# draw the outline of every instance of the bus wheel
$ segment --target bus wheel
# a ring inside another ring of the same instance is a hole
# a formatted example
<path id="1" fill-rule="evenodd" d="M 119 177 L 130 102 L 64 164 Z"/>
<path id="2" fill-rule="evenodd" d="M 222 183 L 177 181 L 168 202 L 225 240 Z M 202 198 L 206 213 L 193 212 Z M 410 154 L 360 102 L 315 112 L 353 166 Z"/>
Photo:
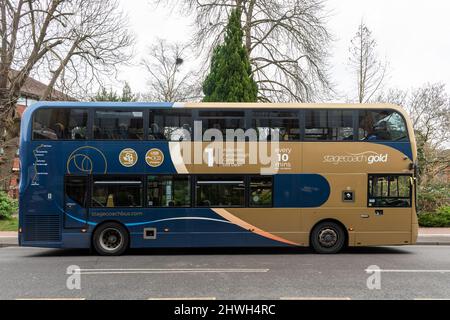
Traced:
<path id="1" fill-rule="evenodd" d="M 331 254 L 338 253 L 344 247 L 346 238 L 345 231 L 340 225 L 334 222 L 328 221 L 324 221 L 315 226 L 311 234 L 311 245 L 316 252 L 322 254 Z"/>
<path id="2" fill-rule="evenodd" d="M 99 226 L 94 233 L 93 238 L 93 245 L 97 253 L 101 255 L 113 256 L 117 256 L 123 254 L 128 247 L 129 239 L 127 230 L 121 225 L 117 223 L 112 222 L 108 222 Z"/>

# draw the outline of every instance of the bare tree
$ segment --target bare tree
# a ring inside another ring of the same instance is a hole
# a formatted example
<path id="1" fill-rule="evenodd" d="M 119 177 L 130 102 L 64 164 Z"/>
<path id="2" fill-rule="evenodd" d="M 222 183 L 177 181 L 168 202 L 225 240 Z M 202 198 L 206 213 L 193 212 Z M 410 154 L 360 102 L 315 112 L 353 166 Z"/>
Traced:
<path id="1" fill-rule="evenodd" d="M 117 10 L 118 4 L 117 0 L 76 0 L 67 4 L 72 7 L 68 10 L 74 14 L 66 19 L 63 33 L 65 38 L 63 44 L 52 50 L 47 60 L 52 76 L 46 91 L 41 100 L 51 99 L 52 90 L 56 86 L 62 91 L 75 95 L 80 91 L 84 96 L 94 85 L 102 82 L 102 77 L 115 75 L 117 66 L 125 64 L 131 59 L 132 53 L 133 38 L 127 28 L 127 20 L 123 13 Z"/>
<path id="2" fill-rule="evenodd" d="M 61 5 L 64 0 L 41 1 L 21 0 L 12 1 L 8 0 L 0 0 L 0 13 L 1 17 L 0 28 L 1 45 L 0 52 L 1 61 L 0 68 L 0 128 L 4 134 L 4 128 L 12 128 L 14 124 L 15 112 L 15 105 L 18 98 L 20 90 L 35 65 L 51 50 L 64 41 L 50 31 L 53 25 L 60 25 L 63 17 L 70 14 L 61 10 Z M 11 134 L 17 134 L 17 130 Z"/>
<path id="3" fill-rule="evenodd" d="M 450 166 L 450 156 L 448 152 L 444 152 L 444 148 L 449 148 L 450 134 L 450 101 L 448 96 L 445 91 L 445 85 L 440 83 L 435 84 L 428 84 L 418 89 L 414 90 L 411 94 L 410 100 L 407 106 L 416 133 L 418 144 L 418 148 L 421 153 L 422 159 L 422 173 L 425 178 L 430 180 L 438 172 Z"/>
<path id="4" fill-rule="evenodd" d="M 325 20 L 323 0 L 267 0 L 263 1 L 251 0 L 185 0 L 181 1 L 172 1 L 172 4 L 180 5 L 183 12 L 196 12 L 195 24 L 198 29 L 194 37 L 194 43 L 201 52 L 207 53 L 207 58 L 211 56 L 213 48 L 221 42 L 229 14 L 233 8 L 240 7 L 242 12 L 242 22 L 244 34 L 244 42 L 250 57 L 253 75 L 258 85 L 260 101 L 311 101 L 324 96 L 329 90 L 331 86 L 328 78 L 326 60 L 328 56 L 327 49 L 331 37 L 325 26 Z M 159 3 L 163 1 L 153 0 Z"/>
<path id="5" fill-rule="evenodd" d="M 156 101 L 177 101 L 198 100 L 201 95 L 201 86 L 197 76 L 190 70 L 185 71 L 182 67 L 187 56 L 188 47 L 184 45 L 168 43 L 161 39 L 149 48 L 148 57 L 141 62 L 146 69 L 149 75 L 148 81 L 150 90 L 145 98 Z"/>
<path id="6" fill-rule="evenodd" d="M 51 83 L 42 98 L 50 99 L 55 87 L 62 88 L 85 87 L 95 80 L 99 80 L 99 74 L 111 75 L 116 65 L 130 58 L 126 51 L 133 40 L 125 28 L 125 18 L 117 9 L 117 0 L 0 0 L 0 135 L 2 140 L 0 145 L 5 151 L 0 168 L 0 176 L 7 178 L 10 173 L 10 165 L 18 145 L 19 118 L 16 114 L 16 104 L 26 80 L 32 75 Z"/>
<path id="7" fill-rule="evenodd" d="M 90 81 L 99 80 L 99 74 L 104 74 L 114 70 L 116 65 L 129 59 L 129 54 L 125 52 L 132 43 L 132 37 L 127 33 L 124 16 L 117 9 L 117 0 L 112 0 L 0 0 L 0 36 L 1 40 L 0 55 L 1 59 L 0 70 L 0 128 L 3 134 L 5 128 L 8 136 L 17 135 L 17 128 L 14 124 L 16 102 L 20 94 L 20 90 L 28 77 L 32 74 L 49 74 L 49 67 L 51 72 L 47 78 L 51 83 L 42 98 L 50 98 L 54 87 L 59 83 L 60 87 L 71 87 L 76 84 L 80 87 L 86 86 Z"/>
<path id="8" fill-rule="evenodd" d="M 379 58 L 376 51 L 377 44 L 371 32 L 364 22 L 362 21 L 358 27 L 358 31 L 351 41 L 351 45 L 349 49 L 350 53 L 350 66 L 356 77 L 357 87 L 357 101 L 360 103 L 368 103 L 382 87 L 383 82 L 385 79 L 387 67 L 387 62 L 382 62 Z"/>
<path id="9" fill-rule="evenodd" d="M 390 90 L 386 93 L 381 95 L 376 99 L 378 102 L 393 103 L 403 106 L 408 112 L 412 122 L 416 137 L 419 161 L 419 167 L 421 176 L 420 183 L 426 183 L 432 180 L 437 173 L 449 167 L 450 167 L 450 153 L 448 153 L 450 137 L 450 100 L 448 95 L 445 90 L 445 85 L 441 83 L 427 84 L 419 88 L 411 90 L 410 92 L 402 90 Z"/>

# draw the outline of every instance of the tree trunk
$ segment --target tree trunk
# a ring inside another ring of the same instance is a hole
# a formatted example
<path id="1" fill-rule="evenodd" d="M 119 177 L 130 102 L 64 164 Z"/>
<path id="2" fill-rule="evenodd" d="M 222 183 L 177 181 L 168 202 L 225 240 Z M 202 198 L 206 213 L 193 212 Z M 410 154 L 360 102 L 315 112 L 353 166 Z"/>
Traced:
<path id="1" fill-rule="evenodd" d="M 246 22 L 243 29 L 244 30 L 245 40 L 245 45 L 247 49 L 248 54 L 250 55 L 252 46 L 251 35 L 251 26 L 255 1 L 257 0 L 250 0 L 248 9 L 246 15 L 245 20 L 246 18 Z"/>
<path id="2" fill-rule="evenodd" d="M 0 147 L 3 148 L 4 153 L 0 158 L 0 190 L 5 188 L 4 192 L 9 192 L 9 184 L 12 174 L 12 167 L 14 158 L 15 158 L 18 147 L 20 127 L 20 120 L 16 114 L 16 106 L 17 98 L 12 100 L 8 97 L 0 100 L 1 109 L 0 110 Z"/>
<path id="3" fill-rule="evenodd" d="M 64 59 L 61 61 L 60 65 L 56 71 L 54 72 L 51 80 L 46 89 L 44 93 L 41 97 L 41 100 L 47 100 L 51 99 L 54 87 L 61 74 L 64 70 L 72 57 L 79 43 L 79 39 L 78 39 L 76 40 L 75 40 L 71 48 Z"/>

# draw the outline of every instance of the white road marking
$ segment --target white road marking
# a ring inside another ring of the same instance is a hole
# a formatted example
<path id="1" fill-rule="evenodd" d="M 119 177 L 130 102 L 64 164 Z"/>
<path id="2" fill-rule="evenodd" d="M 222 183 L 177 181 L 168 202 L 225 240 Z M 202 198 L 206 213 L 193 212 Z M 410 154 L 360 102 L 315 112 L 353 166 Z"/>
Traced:
<path id="1" fill-rule="evenodd" d="M 86 298 L 65 298 L 59 297 L 61 298 L 18 298 L 14 300 L 35 300 L 39 301 L 54 300 L 86 300 Z"/>
<path id="2" fill-rule="evenodd" d="M 394 273 L 450 273 L 450 270 L 431 270 L 411 269 L 365 269 L 366 272 L 373 272 Z"/>
<path id="3" fill-rule="evenodd" d="M 450 234 L 419 234 L 418 237 L 450 237 Z"/>
<path id="4" fill-rule="evenodd" d="M 444 301 L 450 300 L 450 298 L 436 298 L 438 299 L 434 298 L 414 298 L 414 300 L 446 300 Z"/>
<path id="5" fill-rule="evenodd" d="M 351 300 L 351 298 L 349 297 L 280 297 L 280 300 Z"/>
<path id="6" fill-rule="evenodd" d="M 148 300 L 216 300 L 216 297 L 175 297 L 171 298 L 169 297 L 157 298 L 152 297 L 147 299 Z"/>
<path id="7" fill-rule="evenodd" d="M 191 269 L 193 268 L 177 269 L 167 269 L 164 268 L 160 269 L 80 269 L 80 273 L 84 275 L 93 274 L 160 274 L 183 273 L 265 273 L 269 271 L 269 269 L 221 269 L 201 268 Z"/>
<path id="8" fill-rule="evenodd" d="M 437 244 L 421 245 L 412 245 L 412 247 L 425 248 L 440 248 L 448 250 L 449 245 L 447 244 L 449 243 L 443 243 L 441 244 Z M 434 241 L 433 243 L 435 243 Z"/>

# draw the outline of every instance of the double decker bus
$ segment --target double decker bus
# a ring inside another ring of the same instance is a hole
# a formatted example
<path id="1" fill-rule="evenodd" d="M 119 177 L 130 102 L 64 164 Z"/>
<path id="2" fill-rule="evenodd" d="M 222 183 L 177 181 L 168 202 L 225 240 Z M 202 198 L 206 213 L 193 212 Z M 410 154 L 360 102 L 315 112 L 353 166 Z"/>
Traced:
<path id="1" fill-rule="evenodd" d="M 418 231 L 415 194 L 416 143 L 411 123 L 403 109 L 395 105 L 381 104 L 272 104 L 246 103 L 126 103 L 41 102 L 26 108 L 21 125 L 20 154 L 21 167 L 19 213 L 19 242 L 21 246 L 57 248 L 92 248 L 102 255 L 121 255 L 128 248 L 199 247 L 293 247 L 311 246 L 317 253 L 336 253 L 346 246 L 406 245 L 415 243 Z"/>

